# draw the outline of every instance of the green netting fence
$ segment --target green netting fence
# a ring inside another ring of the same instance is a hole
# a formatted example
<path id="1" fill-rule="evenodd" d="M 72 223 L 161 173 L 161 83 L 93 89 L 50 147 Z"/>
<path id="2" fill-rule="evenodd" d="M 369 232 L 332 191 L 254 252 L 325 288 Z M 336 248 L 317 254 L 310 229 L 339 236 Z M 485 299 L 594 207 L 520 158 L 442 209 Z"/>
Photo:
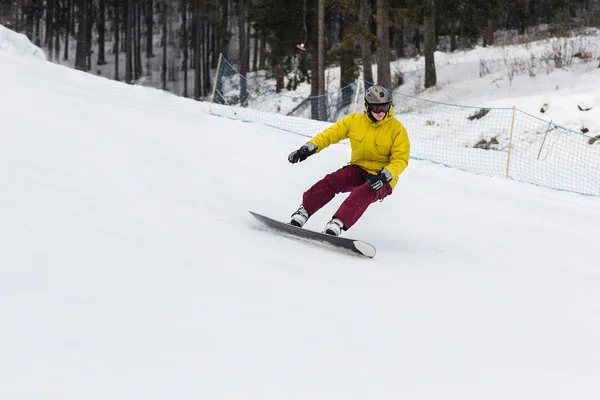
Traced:
<path id="1" fill-rule="evenodd" d="M 411 158 L 426 160 L 467 171 L 493 177 L 502 177 L 545 187 L 588 195 L 600 196 L 600 140 L 556 125 L 515 108 L 484 108 L 447 104 L 423 99 L 391 90 L 396 117 L 406 126 L 411 142 Z M 364 88 L 373 85 L 361 79 L 337 91 L 318 96 L 303 95 L 291 96 L 274 92 L 270 85 L 242 77 L 226 59 L 221 58 L 217 72 L 210 110 L 212 114 L 246 121 L 257 122 L 308 137 L 312 137 L 341 117 L 353 112 L 363 112 Z"/>

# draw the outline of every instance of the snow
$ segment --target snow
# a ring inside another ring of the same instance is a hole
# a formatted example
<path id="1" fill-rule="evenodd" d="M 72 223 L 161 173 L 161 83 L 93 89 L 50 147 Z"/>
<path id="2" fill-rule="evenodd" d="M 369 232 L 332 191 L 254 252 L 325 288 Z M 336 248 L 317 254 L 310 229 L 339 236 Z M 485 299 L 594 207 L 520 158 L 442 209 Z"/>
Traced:
<path id="1" fill-rule="evenodd" d="M 284 221 L 297 208 L 303 191 L 323 175 L 347 163 L 349 148 L 337 144 L 300 164 L 288 164 L 286 155 L 304 142 L 306 138 L 254 123 L 247 123 L 208 115 L 208 105 L 139 86 L 130 86 L 25 56 L 0 46 L 0 140 L 0 318 L 0 398 L 7 399 L 416 399 L 597 399 L 600 395 L 600 260 L 596 247 L 600 213 L 597 197 L 561 192 L 498 178 L 488 178 L 412 159 L 393 195 L 374 205 L 347 234 L 376 245 L 377 256 L 370 260 L 267 232 L 247 211 L 253 210 Z M 345 196 L 340 196 L 308 221 L 307 227 L 319 231 Z M 600 81 L 596 78 L 580 89 L 581 95 L 596 98 Z M 525 94 L 535 93 L 536 81 L 525 80 L 518 84 Z M 557 72 L 556 84 L 566 88 L 572 76 Z M 554 91 L 539 95 L 554 105 Z M 450 90 L 457 96 L 461 83 L 455 82 Z M 490 96 L 485 101 L 501 103 L 503 99 Z"/>
<path id="2" fill-rule="evenodd" d="M 1 25 L 0 26 L 0 50 L 4 52 L 9 52 L 26 55 L 29 55 L 42 60 L 46 60 L 46 57 L 42 49 L 41 49 L 30 42 L 26 35 L 17 33 Z"/>

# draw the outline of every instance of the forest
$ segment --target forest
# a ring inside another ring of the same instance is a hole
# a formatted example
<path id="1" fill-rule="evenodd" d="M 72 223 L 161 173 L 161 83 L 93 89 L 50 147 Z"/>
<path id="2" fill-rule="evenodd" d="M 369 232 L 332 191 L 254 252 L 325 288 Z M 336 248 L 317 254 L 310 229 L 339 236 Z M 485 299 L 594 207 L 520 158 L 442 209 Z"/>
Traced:
<path id="1" fill-rule="evenodd" d="M 425 60 L 425 88 L 436 85 L 434 52 L 467 49 L 478 43 L 484 46 L 494 45 L 498 32 L 512 30 L 521 34 L 544 23 L 552 27 L 546 34 L 565 35 L 573 27 L 598 25 L 598 2 L 592 0 L 256 0 L 0 0 L 0 25 L 26 35 L 36 45 L 43 48 L 49 60 L 127 83 L 154 86 L 182 96 L 203 100 L 210 95 L 216 69 L 221 55 L 234 65 L 244 78 L 262 71 L 264 77 L 274 79 L 274 91 L 293 90 L 302 82 L 310 83 L 312 96 L 325 93 L 325 69 L 333 65 L 341 67 L 341 88 L 354 81 L 361 74 L 366 81 L 392 88 L 402 85 L 402 74 L 392 74 L 389 63 L 400 58 L 420 56 Z M 375 77 L 372 65 L 377 65 Z"/>

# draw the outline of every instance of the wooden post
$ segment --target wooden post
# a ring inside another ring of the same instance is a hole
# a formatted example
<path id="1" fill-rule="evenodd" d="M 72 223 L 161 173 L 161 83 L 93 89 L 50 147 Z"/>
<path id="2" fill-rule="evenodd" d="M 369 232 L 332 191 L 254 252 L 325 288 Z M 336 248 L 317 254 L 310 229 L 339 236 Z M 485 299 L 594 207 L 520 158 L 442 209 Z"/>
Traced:
<path id="1" fill-rule="evenodd" d="M 213 103 L 216 90 L 216 88 L 219 76 L 220 68 L 222 57 L 222 53 L 220 53 L 219 56 L 217 68 L 215 76 L 215 80 L 213 85 L 213 89 L 211 97 L 211 103 Z"/>
<path id="2" fill-rule="evenodd" d="M 354 106 L 353 112 L 356 113 L 358 98 L 360 89 L 360 85 L 361 79 L 359 78 L 357 79 L 356 92 Z"/>
<path id="3" fill-rule="evenodd" d="M 513 106 L 511 122 L 510 129 L 509 137 L 508 150 L 507 162 L 506 171 L 506 179 L 509 179 L 510 159 L 511 157 L 512 147 L 512 142 L 514 126 L 515 116 L 516 110 L 516 106 Z"/>

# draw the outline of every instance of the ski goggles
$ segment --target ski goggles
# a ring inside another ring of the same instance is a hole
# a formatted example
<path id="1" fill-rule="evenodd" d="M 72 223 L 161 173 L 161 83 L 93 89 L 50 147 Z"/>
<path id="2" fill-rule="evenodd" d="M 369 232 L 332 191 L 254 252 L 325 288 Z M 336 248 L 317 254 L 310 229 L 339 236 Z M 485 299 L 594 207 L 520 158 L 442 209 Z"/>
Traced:
<path id="1" fill-rule="evenodd" d="M 389 111 L 391 103 L 387 103 L 383 104 L 368 104 L 369 109 L 373 112 L 376 113 L 382 113 L 382 112 L 386 113 Z"/>

